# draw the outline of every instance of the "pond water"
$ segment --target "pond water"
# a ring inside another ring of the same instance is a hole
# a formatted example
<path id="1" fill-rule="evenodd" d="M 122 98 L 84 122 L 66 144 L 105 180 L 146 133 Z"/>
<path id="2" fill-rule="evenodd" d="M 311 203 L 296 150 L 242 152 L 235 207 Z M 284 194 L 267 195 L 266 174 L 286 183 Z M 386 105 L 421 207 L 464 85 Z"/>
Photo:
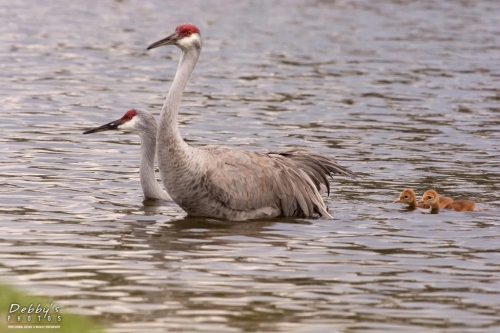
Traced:
<path id="1" fill-rule="evenodd" d="M 179 2 L 124 0 L 87 2 L 0 0 L 0 92 L 3 107 L 0 128 L 0 280 L 53 300 L 66 310 L 90 316 L 114 332 L 498 332 L 500 326 L 500 19 L 497 0 L 403 1 L 185 1 Z M 175 204 L 144 205 L 139 180 L 139 139 L 135 135 L 111 132 L 82 136 L 83 131 L 119 118 L 130 108 L 146 108 L 158 116 L 177 65 L 179 50 L 173 47 L 146 51 L 147 45 L 170 34 L 183 21 L 199 25 L 204 42 L 203 52 L 185 93 L 180 114 L 181 133 L 191 145 L 221 144 L 255 151 L 300 146 L 330 155 L 360 175 L 359 181 L 335 178 L 327 202 L 334 219 L 278 219 L 237 223 L 189 217 Z M 463 213 L 445 211 L 435 214 L 408 210 L 391 202 L 408 186 L 420 194 L 433 187 L 444 195 L 475 200 L 482 211 Z"/>

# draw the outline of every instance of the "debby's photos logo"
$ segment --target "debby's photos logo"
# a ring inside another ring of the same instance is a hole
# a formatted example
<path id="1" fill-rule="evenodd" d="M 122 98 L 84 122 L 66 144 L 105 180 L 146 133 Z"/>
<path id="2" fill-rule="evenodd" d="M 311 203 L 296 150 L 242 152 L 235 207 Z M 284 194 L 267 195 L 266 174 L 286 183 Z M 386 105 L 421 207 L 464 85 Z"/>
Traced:
<path id="1" fill-rule="evenodd" d="M 40 303 L 36 305 L 32 303 L 27 306 L 16 303 L 12 303 L 10 306 L 7 317 L 7 324 L 14 324 L 13 326 L 9 326 L 9 328 L 18 328 L 14 326 L 24 325 L 53 324 L 62 322 L 62 316 L 60 312 L 61 307 L 51 303 L 49 307 L 44 307 Z M 42 328 L 40 327 L 31 327 L 34 328 Z M 49 328 L 44 326 L 43 328 Z"/>

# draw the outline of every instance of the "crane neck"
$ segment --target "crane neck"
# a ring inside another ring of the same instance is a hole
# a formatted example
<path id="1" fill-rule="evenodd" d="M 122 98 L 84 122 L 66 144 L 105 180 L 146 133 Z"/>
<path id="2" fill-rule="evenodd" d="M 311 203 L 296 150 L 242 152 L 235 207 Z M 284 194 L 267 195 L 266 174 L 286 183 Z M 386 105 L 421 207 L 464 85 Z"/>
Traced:
<path id="1" fill-rule="evenodd" d="M 201 47 L 191 47 L 193 48 L 183 49 L 181 57 L 178 64 L 177 71 L 164 103 L 163 106 L 160 118 L 158 136 L 157 135 L 159 145 L 169 145 L 184 146 L 186 150 L 188 146 L 181 137 L 178 127 L 178 112 L 183 93 L 190 77 L 198 60 L 201 51 Z"/>
<path id="2" fill-rule="evenodd" d="M 182 181 L 187 175 L 186 169 L 198 167 L 194 161 L 199 158 L 195 148 L 191 148 L 181 137 L 178 127 L 178 112 L 183 93 L 187 83 L 193 71 L 199 57 L 201 49 L 201 45 L 198 47 L 194 47 L 182 50 L 182 53 L 175 76 L 164 103 L 158 124 L 157 143 L 157 152 L 158 164 L 163 184 L 168 191 L 173 200 L 179 204 L 179 197 L 183 194 Z"/>
<path id="3" fill-rule="evenodd" d="M 152 130 L 140 135 L 141 141 L 141 150 L 140 173 L 140 180 L 144 195 L 146 199 L 150 199 L 171 200 L 170 196 L 161 188 L 157 181 L 154 167 L 156 144 L 156 123 L 155 126 L 150 128 Z"/>

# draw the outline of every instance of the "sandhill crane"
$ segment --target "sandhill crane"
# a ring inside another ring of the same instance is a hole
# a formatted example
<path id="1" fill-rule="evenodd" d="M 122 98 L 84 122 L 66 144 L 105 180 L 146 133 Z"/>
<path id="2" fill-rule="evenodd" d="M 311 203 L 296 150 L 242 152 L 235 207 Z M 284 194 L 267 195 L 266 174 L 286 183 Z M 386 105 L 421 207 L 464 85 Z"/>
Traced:
<path id="1" fill-rule="evenodd" d="M 153 115 L 145 110 L 141 109 L 133 109 L 126 112 L 123 117 L 117 120 L 95 128 L 86 131 L 82 134 L 87 134 L 111 130 L 119 130 L 138 134 L 141 140 L 140 180 L 145 199 L 168 200 L 172 200 L 168 194 L 161 187 L 158 183 L 155 176 L 154 164 L 156 145 L 157 124 Z"/>
<path id="2" fill-rule="evenodd" d="M 323 217 L 331 217 L 320 193 L 322 188 L 330 189 L 326 175 L 338 174 L 355 179 L 354 173 L 348 169 L 337 164 L 335 160 L 322 154 L 299 149 L 277 152 L 253 152 L 212 145 L 199 148 L 190 146 L 182 139 L 178 127 L 178 111 L 184 90 L 198 60 L 202 46 L 202 39 L 198 28 L 191 24 L 180 24 L 174 33 L 165 38 L 150 45 L 147 50 L 166 45 L 174 45 L 180 48 L 182 52 L 177 71 L 163 106 L 158 127 L 157 140 L 157 154 L 161 178 L 172 199 L 190 215 L 220 218 L 238 221 L 252 219 L 282 216 L 309 217 L 318 214 Z"/>
<path id="3" fill-rule="evenodd" d="M 454 210 L 459 212 L 470 211 L 476 211 L 476 205 L 474 201 L 468 200 L 455 200 L 457 201 L 452 200 L 443 205 L 440 199 L 441 198 L 435 190 L 427 190 L 423 195 L 419 203 L 424 203 L 430 206 L 432 213 L 437 213 L 441 208 Z"/>

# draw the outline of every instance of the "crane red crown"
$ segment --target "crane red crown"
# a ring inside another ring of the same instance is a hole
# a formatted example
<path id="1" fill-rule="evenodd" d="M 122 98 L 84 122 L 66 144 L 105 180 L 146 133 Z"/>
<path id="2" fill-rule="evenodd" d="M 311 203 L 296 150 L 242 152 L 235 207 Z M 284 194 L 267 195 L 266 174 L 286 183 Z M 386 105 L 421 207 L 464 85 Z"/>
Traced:
<path id="1" fill-rule="evenodd" d="M 186 24 L 182 24 L 177 27 L 176 30 L 177 33 L 181 38 L 189 36 L 194 33 L 199 33 L 199 29 L 194 25 L 189 23 L 184 23 Z"/>
<path id="2" fill-rule="evenodd" d="M 134 109 L 130 109 L 132 110 L 127 111 L 121 119 L 121 120 L 125 121 L 129 121 L 130 120 L 135 116 L 136 116 L 136 110 Z"/>

